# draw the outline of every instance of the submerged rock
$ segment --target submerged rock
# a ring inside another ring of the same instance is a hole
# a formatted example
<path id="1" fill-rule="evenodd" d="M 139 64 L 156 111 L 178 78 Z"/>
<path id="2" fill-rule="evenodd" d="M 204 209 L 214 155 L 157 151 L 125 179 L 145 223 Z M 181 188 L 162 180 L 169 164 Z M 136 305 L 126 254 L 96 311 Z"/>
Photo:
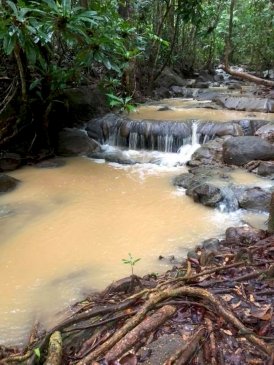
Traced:
<path id="1" fill-rule="evenodd" d="M 274 146 L 268 142 L 261 139 L 261 138 L 253 136 L 245 136 L 241 137 L 233 137 L 224 142 L 223 147 L 223 160 L 225 163 L 239 166 L 244 165 L 249 162 L 255 160 L 274 160 Z"/>
<path id="2" fill-rule="evenodd" d="M 58 137 L 58 141 L 56 149 L 56 153 L 60 156 L 68 156 L 66 157 L 73 156 L 82 155 L 99 150 L 101 146 L 97 142 L 89 138 L 85 131 L 80 130 L 71 128 L 66 128 L 59 133 Z"/>
<path id="3" fill-rule="evenodd" d="M 223 211 L 229 212 L 237 210 L 239 207 L 247 210 L 268 211 L 271 193 L 271 189 L 268 188 L 264 189 L 261 187 L 252 187 L 243 185 L 239 185 L 235 183 L 231 174 L 235 169 L 224 167 L 218 167 L 210 165 L 196 167 L 191 169 L 189 173 L 185 173 L 178 176 L 173 180 L 174 185 L 180 187 L 187 189 L 186 194 L 194 199 L 195 202 L 198 202 L 206 206 L 216 207 Z"/>
<path id="4" fill-rule="evenodd" d="M 0 193 L 3 193 L 8 192 L 14 189 L 18 185 L 20 181 L 12 177 L 2 173 L 0 173 Z"/>

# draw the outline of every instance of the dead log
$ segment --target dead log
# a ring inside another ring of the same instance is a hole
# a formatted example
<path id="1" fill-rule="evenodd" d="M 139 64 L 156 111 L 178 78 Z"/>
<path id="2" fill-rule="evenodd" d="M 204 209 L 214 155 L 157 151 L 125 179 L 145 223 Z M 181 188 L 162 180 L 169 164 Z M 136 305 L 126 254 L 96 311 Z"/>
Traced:
<path id="1" fill-rule="evenodd" d="M 274 81 L 269 80 L 260 78 L 253 75 L 249 74 L 245 72 L 241 72 L 233 70 L 231 67 L 223 65 L 221 65 L 220 68 L 224 70 L 227 73 L 234 77 L 251 82 L 255 83 L 259 85 L 263 85 L 269 87 L 274 88 Z"/>
<path id="2" fill-rule="evenodd" d="M 51 335 L 49 342 L 48 355 L 44 365 L 61 365 L 62 363 L 62 339 L 61 334 L 58 330 Z"/>
<path id="3" fill-rule="evenodd" d="M 176 312 L 176 307 L 168 305 L 166 305 L 147 318 L 127 334 L 109 351 L 105 357 L 107 361 L 111 362 L 118 359 L 125 353 L 129 350 L 138 342 L 143 338 L 160 326 L 169 318 Z"/>

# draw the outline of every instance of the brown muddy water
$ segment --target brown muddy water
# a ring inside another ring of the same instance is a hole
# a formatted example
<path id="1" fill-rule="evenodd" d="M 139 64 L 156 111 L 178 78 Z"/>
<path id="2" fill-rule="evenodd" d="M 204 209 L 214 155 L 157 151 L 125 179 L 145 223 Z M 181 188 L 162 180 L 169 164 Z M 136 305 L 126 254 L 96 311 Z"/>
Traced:
<path id="1" fill-rule="evenodd" d="M 57 313 L 95 289 L 102 289 L 112 281 L 128 275 L 131 269 L 120 261 L 130 253 L 135 257 L 142 258 L 135 270 L 138 275 L 153 272 L 162 272 L 170 267 L 167 263 L 158 260 L 159 255 L 167 257 L 171 255 L 183 257 L 188 250 L 204 239 L 221 234 L 226 227 L 239 221 L 239 214 L 223 214 L 194 203 L 183 192 L 174 188 L 171 183 L 172 177 L 183 171 L 185 167 L 175 168 L 155 166 L 148 164 L 124 167 L 114 164 L 100 164 L 86 158 L 78 158 L 66 159 L 66 165 L 56 169 L 40 169 L 33 167 L 26 167 L 10 174 L 23 182 L 15 191 L 2 196 L 0 201 L 2 209 L 6 209 L 6 214 L 0 218 L 1 241 L 0 274 L 1 279 L 0 286 L 1 295 L 0 306 L 1 319 L 0 326 L 0 344 L 16 344 L 24 342 L 34 322 L 39 320 L 48 328 L 57 321 Z"/>
<path id="2" fill-rule="evenodd" d="M 184 99 L 180 98 L 174 98 L 172 99 L 164 99 L 157 105 L 146 105 L 138 107 L 135 112 L 130 113 L 130 118 L 136 120 L 142 119 L 153 120 L 159 120 L 182 121 L 190 120 L 213 121 L 222 121 L 224 122 L 233 120 L 248 119 L 257 119 L 270 121 L 274 121 L 273 113 L 248 112 L 246 111 L 220 110 L 216 110 L 202 107 L 203 104 L 208 104 L 211 102 L 197 102 L 197 100 Z M 165 107 L 164 106 L 170 107 L 170 110 L 165 110 L 159 111 L 159 108 Z"/>

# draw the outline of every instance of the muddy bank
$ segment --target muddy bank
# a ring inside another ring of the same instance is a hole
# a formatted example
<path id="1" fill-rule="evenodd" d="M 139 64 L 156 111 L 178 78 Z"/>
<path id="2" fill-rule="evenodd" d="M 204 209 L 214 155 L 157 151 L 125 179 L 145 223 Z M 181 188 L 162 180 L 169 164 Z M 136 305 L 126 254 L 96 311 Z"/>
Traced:
<path id="1" fill-rule="evenodd" d="M 101 293 L 91 295 L 71 308 L 65 320 L 46 333 L 38 325 L 32 332 L 29 344 L 24 350 L 1 348 L 1 363 L 46 364 L 136 364 L 202 364 L 206 363 L 223 364 L 270 364 L 272 360 L 274 331 L 273 320 L 273 286 L 274 238 L 265 231 L 244 227 L 228 229 L 224 240 L 209 240 L 198 246 L 195 251 L 189 253 L 188 258 L 163 275 L 150 275 L 140 278 L 135 275 L 112 284 Z"/>

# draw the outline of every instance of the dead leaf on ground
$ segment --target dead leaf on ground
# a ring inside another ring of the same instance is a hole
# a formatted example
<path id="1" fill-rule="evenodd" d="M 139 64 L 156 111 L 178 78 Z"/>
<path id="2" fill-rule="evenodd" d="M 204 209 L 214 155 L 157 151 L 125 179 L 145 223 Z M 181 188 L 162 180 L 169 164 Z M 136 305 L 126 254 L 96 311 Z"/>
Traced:
<path id="1" fill-rule="evenodd" d="M 267 321 L 271 320 L 273 312 L 271 305 L 263 305 L 259 307 L 253 307 L 250 312 L 250 316 L 263 320 Z"/>

